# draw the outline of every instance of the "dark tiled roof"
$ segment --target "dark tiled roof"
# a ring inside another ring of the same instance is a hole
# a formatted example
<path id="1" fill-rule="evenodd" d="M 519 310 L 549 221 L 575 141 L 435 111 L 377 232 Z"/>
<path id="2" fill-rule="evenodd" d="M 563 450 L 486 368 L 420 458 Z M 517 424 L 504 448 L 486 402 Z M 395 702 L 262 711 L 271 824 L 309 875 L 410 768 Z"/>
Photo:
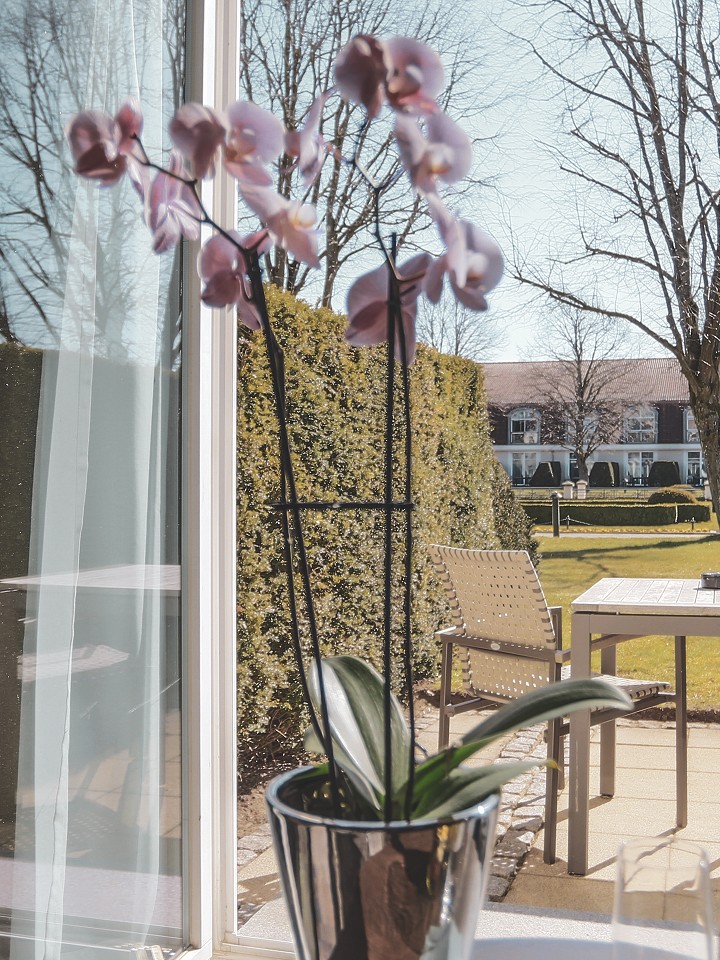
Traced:
<path id="1" fill-rule="evenodd" d="M 613 397 L 627 403 L 649 403 L 668 402 L 689 403 L 688 385 L 675 358 L 636 358 L 629 360 L 609 360 L 601 361 L 606 368 L 603 378 L 609 382 L 608 392 Z M 562 361 L 535 361 L 527 362 L 485 363 L 483 367 L 488 401 L 490 405 L 505 408 L 547 402 L 549 384 L 555 384 L 571 376 L 569 365 Z"/>

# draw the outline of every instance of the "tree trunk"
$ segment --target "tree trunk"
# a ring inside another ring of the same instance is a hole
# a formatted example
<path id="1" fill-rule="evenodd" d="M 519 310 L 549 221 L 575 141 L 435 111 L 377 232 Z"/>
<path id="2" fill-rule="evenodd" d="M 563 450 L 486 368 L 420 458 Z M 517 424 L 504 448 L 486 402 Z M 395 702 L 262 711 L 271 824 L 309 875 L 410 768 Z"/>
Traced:
<path id="1" fill-rule="evenodd" d="M 589 481 L 589 473 L 585 453 L 580 449 L 576 449 L 575 453 L 576 457 L 578 472 L 578 479 L 587 482 Z"/>
<path id="2" fill-rule="evenodd" d="M 691 386 L 691 405 L 699 433 L 712 500 L 713 509 L 715 513 L 716 520 L 720 526 L 719 508 L 720 504 L 720 395 L 717 390 L 709 389 L 702 389 L 695 393 Z"/>

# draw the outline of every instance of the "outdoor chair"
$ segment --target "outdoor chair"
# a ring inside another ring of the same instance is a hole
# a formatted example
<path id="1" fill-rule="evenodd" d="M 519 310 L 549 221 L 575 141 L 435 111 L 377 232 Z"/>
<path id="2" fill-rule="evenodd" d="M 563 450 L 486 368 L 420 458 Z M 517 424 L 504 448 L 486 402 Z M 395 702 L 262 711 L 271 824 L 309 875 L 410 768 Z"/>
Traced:
<path id="1" fill-rule="evenodd" d="M 570 651 L 562 648 L 562 608 L 549 608 L 527 551 L 475 550 L 433 545 L 427 547 L 436 573 L 445 590 L 455 625 L 435 633 L 442 645 L 439 730 L 438 748 L 448 746 L 450 718 L 455 714 L 488 705 L 512 701 L 534 688 L 569 678 Z M 614 719 L 677 699 L 666 682 L 631 679 L 602 674 L 593 674 L 622 687 L 634 703 L 628 714 L 615 710 L 599 709 L 591 712 L 591 724 L 606 723 L 601 732 L 601 795 L 614 795 L 615 763 L 615 734 Z M 544 859 L 547 864 L 556 862 L 557 798 L 564 767 L 564 737 L 569 729 L 567 720 L 561 719 L 547 723 L 547 757 L 558 765 L 546 768 Z M 464 688 L 472 698 L 456 704 L 451 703 L 452 664 L 455 647 L 461 662 Z M 687 763 L 676 765 L 678 804 L 687 794 Z M 677 749 L 687 753 L 687 732 L 685 720 L 676 726 Z"/>

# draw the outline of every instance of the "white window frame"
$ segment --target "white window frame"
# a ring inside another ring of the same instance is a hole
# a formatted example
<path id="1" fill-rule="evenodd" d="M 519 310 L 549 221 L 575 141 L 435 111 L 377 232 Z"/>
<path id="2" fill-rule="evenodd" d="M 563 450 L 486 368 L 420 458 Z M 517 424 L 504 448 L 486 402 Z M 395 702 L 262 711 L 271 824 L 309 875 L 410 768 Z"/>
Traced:
<path id="1" fill-rule="evenodd" d="M 236 628 L 236 326 L 234 310 L 209 310 L 200 303 L 200 283 L 195 266 L 200 244 L 189 244 L 186 268 L 187 313 L 184 336 L 183 421 L 184 478 L 183 493 L 184 754 L 185 788 L 184 835 L 188 949 L 182 956 L 191 960 L 214 958 L 294 958 L 291 942 L 253 939 L 237 935 L 237 903 Z M 239 0 L 192 0 L 187 98 L 221 109 L 238 98 Z M 202 184 L 203 200 L 219 223 L 234 228 L 237 214 L 236 182 L 221 173 Z"/>
<path id="2" fill-rule="evenodd" d="M 512 450 L 511 461 L 511 478 L 514 484 L 516 482 L 515 469 L 516 462 L 520 464 L 523 483 L 528 483 L 539 463 L 539 455 L 537 451 L 530 451 L 522 449 Z"/>
<path id="3" fill-rule="evenodd" d="M 699 444 L 700 442 L 699 433 L 693 412 L 691 408 L 687 407 L 684 412 L 684 439 L 686 443 Z"/>
<path id="4" fill-rule="evenodd" d="M 525 407 L 527 408 L 518 408 L 510 412 L 508 419 L 508 429 L 509 443 L 512 445 L 529 444 L 538 444 L 540 441 L 540 426 L 541 422 L 540 413 L 536 408 Z M 526 429 L 521 432 L 513 431 L 513 420 L 523 421 L 526 422 L 531 420 L 535 421 L 536 426 L 534 432 Z M 528 439 L 528 436 L 532 437 L 534 433 L 534 439 Z M 516 437 L 520 439 L 513 439 Z"/>
<path id="5" fill-rule="evenodd" d="M 657 444 L 658 425 L 657 409 L 651 406 L 639 406 L 630 409 L 626 412 L 624 420 L 624 437 L 626 443 L 634 445 Z M 652 420 L 652 429 L 636 425 L 631 428 L 632 421 L 649 421 Z"/>

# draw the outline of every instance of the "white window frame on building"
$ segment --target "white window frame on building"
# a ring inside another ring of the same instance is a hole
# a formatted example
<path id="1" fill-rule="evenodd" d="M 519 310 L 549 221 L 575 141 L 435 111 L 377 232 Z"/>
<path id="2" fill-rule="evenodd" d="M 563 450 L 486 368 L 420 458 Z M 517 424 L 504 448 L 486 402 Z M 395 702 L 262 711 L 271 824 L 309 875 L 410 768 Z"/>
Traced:
<path id="1" fill-rule="evenodd" d="M 647 484 L 649 473 L 655 459 L 655 455 L 654 451 L 642 450 L 628 451 L 627 456 L 627 473 L 628 483 L 631 485 Z"/>
<path id="2" fill-rule="evenodd" d="M 527 485 L 536 469 L 539 461 L 539 455 L 537 451 L 522 450 L 512 451 L 511 473 L 511 477 L 513 485 Z"/>
<path id="3" fill-rule="evenodd" d="M 705 468 L 704 461 L 701 450 L 687 452 L 687 483 L 696 486 L 701 486 L 703 482 L 705 474 Z"/>
<path id="4" fill-rule="evenodd" d="M 631 444 L 645 444 L 657 442 L 657 409 L 651 406 L 630 408 L 625 416 L 624 433 L 625 442 Z"/>
<path id="5" fill-rule="evenodd" d="M 699 431 L 696 423 L 694 414 L 691 408 L 687 407 L 684 413 L 684 437 L 686 443 L 700 443 Z"/>
<path id="6" fill-rule="evenodd" d="M 509 444 L 536 444 L 540 442 L 540 414 L 538 409 L 528 407 L 512 410 L 508 418 Z"/>

